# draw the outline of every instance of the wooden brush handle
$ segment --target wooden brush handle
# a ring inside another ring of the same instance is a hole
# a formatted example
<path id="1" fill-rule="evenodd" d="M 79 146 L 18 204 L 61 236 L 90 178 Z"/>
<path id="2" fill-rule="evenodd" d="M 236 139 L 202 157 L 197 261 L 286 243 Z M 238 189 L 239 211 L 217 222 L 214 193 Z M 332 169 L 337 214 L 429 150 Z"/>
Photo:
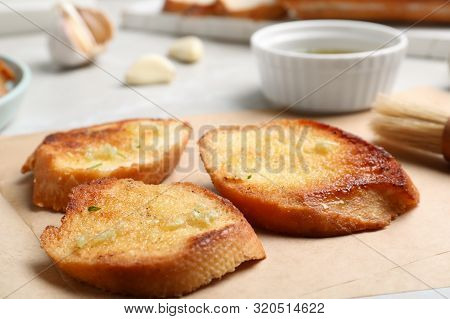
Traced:
<path id="1" fill-rule="evenodd" d="M 442 143 L 442 152 L 443 154 L 445 159 L 449 162 L 450 162 L 450 118 L 449 118 L 444 128 Z"/>

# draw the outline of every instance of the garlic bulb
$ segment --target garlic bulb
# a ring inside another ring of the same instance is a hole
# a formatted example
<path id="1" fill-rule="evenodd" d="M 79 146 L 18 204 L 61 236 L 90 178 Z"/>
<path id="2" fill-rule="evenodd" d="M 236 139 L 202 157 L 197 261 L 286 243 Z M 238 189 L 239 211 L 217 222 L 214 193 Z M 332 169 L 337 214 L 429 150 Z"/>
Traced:
<path id="1" fill-rule="evenodd" d="M 63 2 L 57 6 L 57 14 L 53 34 L 49 39 L 49 51 L 54 62 L 60 66 L 65 67 L 74 67 L 89 63 L 93 59 L 104 50 L 106 44 L 111 40 L 114 29 L 112 24 L 106 15 L 101 11 L 91 8 L 82 8 L 66 2 Z"/>

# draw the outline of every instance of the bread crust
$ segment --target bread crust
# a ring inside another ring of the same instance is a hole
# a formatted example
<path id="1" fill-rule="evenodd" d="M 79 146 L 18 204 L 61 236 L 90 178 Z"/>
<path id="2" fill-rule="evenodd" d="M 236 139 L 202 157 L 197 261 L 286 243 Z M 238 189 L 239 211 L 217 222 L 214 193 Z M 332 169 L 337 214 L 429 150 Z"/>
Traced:
<path id="1" fill-rule="evenodd" d="M 278 232 L 309 237 L 323 237 L 343 235 L 361 231 L 381 229 L 386 226 L 399 215 L 404 213 L 418 204 L 419 200 L 419 193 L 409 177 L 396 160 L 382 148 L 371 144 L 351 134 L 325 124 L 307 120 L 278 120 L 269 125 L 287 126 L 292 125 L 308 126 L 329 132 L 343 143 L 356 150 L 355 157 L 359 155 L 362 166 L 370 167 L 372 173 L 363 175 L 361 171 L 356 171 L 350 174 L 344 174 L 340 180 L 323 186 L 318 180 L 316 186 L 308 189 L 300 188 L 288 189 L 279 184 L 280 192 L 274 191 L 268 192 L 246 181 L 237 182 L 222 175 L 215 168 L 208 153 L 213 152 L 217 146 L 211 144 L 211 137 L 222 130 L 236 131 L 241 130 L 255 130 L 256 126 L 232 127 L 212 130 L 208 132 L 199 140 L 200 152 L 203 163 L 214 185 L 221 195 L 227 198 L 243 212 L 246 217 L 253 225 Z M 339 211 L 325 205 L 331 198 L 345 203 L 344 207 Z M 352 215 L 351 211 L 362 211 L 369 210 L 373 216 L 369 218 L 363 218 L 359 215 Z M 342 211 L 350 213 L 343 214 Z"/>
<path id="2" fill-rule="evenodd" d="M 238 222 L 219 229 L 215 229 L 189 238 L 182 249 L 171 254 L 157 257 L 139 256 L 132 260 L 123 257 L 119 255 L 99 255 L 91 261 L 73 260 L 56 255 L 53 248 L 57 241 L 61 239 L 60 230 L 66 227 L 70 227 L 70 221 L 93 197 L 100 196 L 102 192 L 119 181 L 115 179 L 101 179 L 76 187 L 73 191 L 66 215 L 62 218 L 62 226 L 58 228 L 51 226 L 47 227 L 41 236 L 41 245 L 56 265 L 66 273 L 79 280 L 111 292 L 142 297 L 169 297 L 180 296 L 191 292 L 232 271 L 243 262 L 250 260 L 256 260 L 265 258 L 265 253 L 261 243 L 251 227 L 239 211 L 227 200 L 199 186 L 189 183 L 173 183 L 170 187 L 181 187 L 190 192 L 194 192 L 219 202 L 225 212 L 239 216 Z"/>
<path id="3" fill-rule="evenodd" d="M 184 15 L 191 15 L 195 16 L 208 15 L 214 15 L 215 11 L 216 3 L 214 2 L 208 5 L 204 5 L 194 4 L 187 2 L 172 0 L 166 0 L 163 7 L 163 11 L 167 12 L 176 13 L 180 13 Z"/>
<path id="4" fill-rule="evenodd" d="M 33 184 L 33 203 L 38 206 L 48 208 L 62 212 L 66 209 L 71 189 L 76 186 L 100 178 L 108 177 L 125 178 L 131 178 L 149 184 L 159 184 L 173 171 L 188 141 L 192 128 L 186 123 L 182 124 L 189 132 L 180 143 L 169 149 L 162 158 L 155 162 L 142 164 L 134 163 L 129 166 L 123 166 L 107 171 L 82 169 L 76 168 L 68 170 L 54 166 L 55 159 L 62 153 L 78 147 L 81 141 L 90 142 L 89 130 L 98 130 L 96 137 L 108 140 L 109 136 L 121 131 L 125 124 L 137 121 L 146 121 L 172 124 L 176 120 L 158 119 L 149 119 L 141 118 L 108 123 L 48 135 L 26 161 L 22 168 L 22 174 L 32 171 L 34 175 Z"/>
<path id="5" fill-rule="evenodd" d="M 245 18 L 255 20 L 274 20 L 281 19 L 286 17 L 286 9 L 277 1 L 275 1 L 271 4 L 261 4 L 252 8 L 240 10 L 231 10 L 227 4 L 227 0 L 217 0 L 208 5 L 201 5 L 193 3 L 183 2 L 172 0 L 166 0 L 164 6 L 163 11 L 179 13 L 186 15 L 212 15 L 239 18 Z"/>
<path id="6" fill-rule="evenodd" d="M 218 0 L 217 5 L 215 10 L 217 15 L 224 16 L 239 18 L 245 18 L 255 20 L 277 20 L 285 18 L 287 13 L 284 7 L 277 1 L 275 1 L 271 4 L 262 4 L 252 8 L 241 10 L 233 10 L 228 7 L 226 0 Z"/>
<path id="7" fill-rule="evenodd" d="M 415 22 L 424 19 L 424 22 L 450 24 L 450 7 L 446 6 L 430 15 L 435 10 L 444 4 L 446 1 L 436 0 L 398 0 L 394 1 L 390 0 L 279 0 L 283 5 L 293 11 L 296 17 L 300 19 L 348 19 L 361 20 L 384 21 L 396 21 Z"/>

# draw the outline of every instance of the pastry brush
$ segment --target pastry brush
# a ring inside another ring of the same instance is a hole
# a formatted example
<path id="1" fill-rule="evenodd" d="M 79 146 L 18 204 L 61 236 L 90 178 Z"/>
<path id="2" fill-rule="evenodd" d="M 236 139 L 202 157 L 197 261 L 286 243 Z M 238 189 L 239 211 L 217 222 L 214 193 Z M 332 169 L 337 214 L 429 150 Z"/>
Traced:
<path id="1" fill-rule="evenodd" d="M 450 162 L 450 104 L 447 109 L 432 104 L 428 105 L 413 102 L 400 98 L 383 95 L 379 95 L 376 100 L 374 107 L 376 115 L 371 124 L 373 131 L 388 141 L 397 145 L 415 148 L 434 153 L 442 154 L 447 161 Z"/>

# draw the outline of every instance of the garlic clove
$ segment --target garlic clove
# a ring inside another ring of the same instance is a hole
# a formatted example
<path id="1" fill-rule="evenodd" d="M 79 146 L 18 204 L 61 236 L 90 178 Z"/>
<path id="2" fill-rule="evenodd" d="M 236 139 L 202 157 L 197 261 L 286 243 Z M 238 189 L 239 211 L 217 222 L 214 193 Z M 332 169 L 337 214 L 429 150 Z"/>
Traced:
<path id="1" fill-rule="evenodd" d="M 57 13 L 54 27 L 53 34 L 49 39 L 49 51 L 54 62 L 63 67 L 74 67 L 89 63 L 93 59 L 104 49 L 106 43 L 112 38 L 113 32 L 113 26 L 107 16 L 100 11 L 88 8 L 79 8 L 67 2 L 62 2 L 57 8 Z"/>
<path id="2" fill-rule="evenodd" d="M 109 20 L 106 15 L 101 12 L 100 11 L 88 8 L 78 8 L 78 12 L 83 19 L 93 36 L 98 45 L 103 45 L 109 41 L 113 37 L 114 29 L 111 22 Z"/>
<path id="3" fill-rule="evenodd" d="M 97 44 L 95 39 L 93 35 L 76 8 L 72 5 L 67 3 L 61 3 L 62 10 L 63 20 L 64 29 L 72 43 L 84 53 L 89 55 L 94 49 Z"/>
<path id="4" fill-rule="evenodd" d="M 168 54 L 172 58 L 182 62 L 189 63 L 193 63 L 198 61 L 203 56 L 204 52 L 203 45 L 202 41 L 198 38 L 193 36 L 188 36 L 179 39 L 174 42 L 170 48 Z"/>
<path id="5" fill-rule="evenodd" d="M 174 79 L 175 75 L 175 68 L 172 62 L 171 62 L 166 58 L 162 56 L 156 55 L 146 55 L 139 58 L 129 69 L 126 74 L 126 82 L 131 85 L 153 84 L 162 83 L 170 83 Z"/>

